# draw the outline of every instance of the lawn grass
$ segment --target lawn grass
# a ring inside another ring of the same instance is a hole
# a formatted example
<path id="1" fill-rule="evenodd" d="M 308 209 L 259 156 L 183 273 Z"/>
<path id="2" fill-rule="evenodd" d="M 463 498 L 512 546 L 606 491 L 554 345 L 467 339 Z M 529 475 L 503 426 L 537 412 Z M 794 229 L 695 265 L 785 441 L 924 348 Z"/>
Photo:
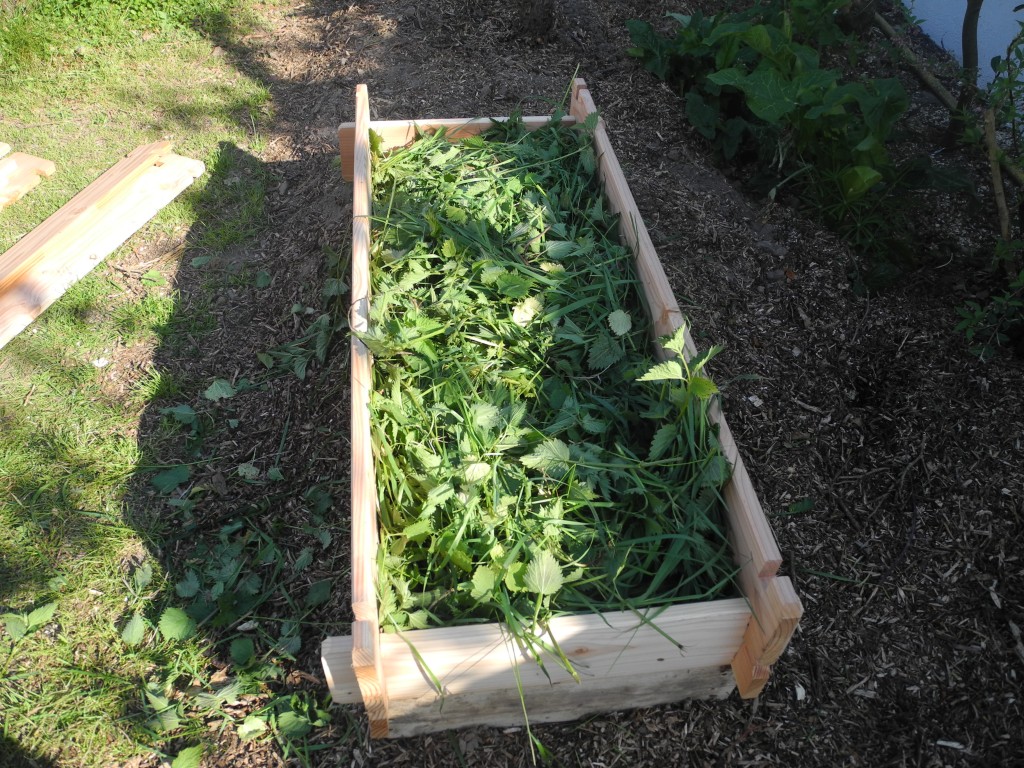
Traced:
<path id="1" fill-rule="evenodd" d="M 215 326 L 208 310 L 221 275 L 213 275 L 192 294 L 185 312 L 175 283 L 182 249 L 160 255 L 160 243 L 188 241 L 187 260 L 215 259 L 226 249 L 250 246 L 263 229 L 267 174 L 255 157 L 263 146 L 259 127 L 271 117 L 270 90 L 215 50 L 215 42 L 240 33 L 238 25 L 260 23 L 246 0 L 191 0 L 168 4 L 59 3 L 41 0 L 17 12 L 0 3 L 0 139 L 19 150 L 54 160 L 58 172 L 0 215 L 0 251 L 4 251 L 134 147 L 160 139 L 173 140 L 176 152 L 205 161 L 208 172 L 107 261 L 82 280 L 0 353 L 0 579 L 0 765 L 38 756 L 59 766 L 110 766 L 153 753 L 186 764 L 212 747 L 222 729 L 237 729 L 245 739 L 271 738 L 300 751 L 303 737 L 324 716 L 307 696 L 276 701 L 264 684 L 280 673 L 279 663 L 297 652 L 295 627 L 323 597 L 295 579 L 298 570 L 256 520 L 242 520 L 181 545 L 181 533 L 128 501 L 154 495 L 151 479 L 182 465 L 181 446 L 190 429 L 177 412 L 151 421 L 155 426 L 143 434 L 141 415 L 201 400 L 204 383 L 154 363 L 154 351 L 185 358 Z M 244 615 L 274 599 L 292 605 L 291 617 L 257 633 L 254 641 L 231 630 Z M 135 271 L 118 268 L 144 245 L 159 254 Z M 169 547 L 181 553 L 181 569 L 169 574 L 161 563 Z M 232 676 L 217 678 L 213 658 L 231 658 Z M 249 703 L 240 719 L 227 709 L 241 701 Z M 203 430 L 229 428 L 204 416 Z M 213 612 L 196 621 L 213 594 Z M 242 595 L 227 608 L 224 595 Z M 157 5 L 171 15 L 154 16 Z"/>

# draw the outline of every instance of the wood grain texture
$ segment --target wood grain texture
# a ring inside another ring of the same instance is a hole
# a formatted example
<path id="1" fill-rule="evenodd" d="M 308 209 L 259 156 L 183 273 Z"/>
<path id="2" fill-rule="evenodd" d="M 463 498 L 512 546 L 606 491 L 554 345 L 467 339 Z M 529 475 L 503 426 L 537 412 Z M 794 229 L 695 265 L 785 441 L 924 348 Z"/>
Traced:
<path id="1" fill-rule="evenodd" d="M 379 649 L 380 629 L 378 617 L 376 583 L 376 556 L 378 539 L 376 482 L 371 440 L 369 404 L 372 385 L 372 359 L 368 349 L 356 335 L 368 329 L 370 293 L 369 261 L 372 184 L 370 163 L 368 91 L 365 85 L 358 85 L 356 92 L 356 127 L 353 149 L 355 175 L 353 183 L 352 298 L 349 321 L 351 332 L 351 442 L 352 460 L 351 491 L 352 603 L 355 620 L 352 627 L 352 645 L 351 662 L 370 720 L 371 736 L 386 737 L 388 725 L 388 694 Z"/>
<path id="2" fill-rule="evenodd" d="M 19 241 L 0 257 L 0 296 L 17 285 L 20 279 L 38 263 L 49 258 L 53 254 L 75 247 L 82 232 L 89 229 L 93 221 L 109 221 L 108 210 L 121 200 L 125 189 L 137 190 L 134 183 L 152 167 L 160 164 L 171 151 L 171 142 L 162 141 L 137 148 L 90 184 L 41 224 Z"/>
<path id="3" fill-rule="evenodd" d="M 478 724 L 522 725 L 521 687 L 532 722 L 572 720 L 593 712 L 652 705 L 692 697 L 724 697 L 734 686 L 728 669 L 751 616 L 745 600 L 739 598 L 669 607 L 659 612 L 649 612 L 647 625 L 632 611 L 558 617 L 549 622 L 548 631 L 568 657 L 580 679 L 579 683 L 555 659 L 545 654 L 543 670 L 497 623 L 383 634 L 379 644 L 388 686 L 389 735 L 393 737 Z M 346 638 L 330 638 L 321 654 L 335 702 L 352 701 L 353 680 Z"/>
<path id="4" fill-rule="evenodd" d="M 162 155 L 160 165 L 149 165 L 129 182 L 119 183 L 117 194 L 106 194 L 102 208 L 90 208 L 88 215 L 65 215 L 65 206 L 16 244 L 0 260 L 8 264 L 8 255 L 43 227 L 52 233 L 50 238 L 38 244 L 29 267 L 18 270 L 16 279 L 6 281 L 0 293 L 0 348 L 25 328 L 72 285 L 95 267 L 204 172 L 204 163 L 172 154 Z M 48 226 L 57 221 L 61 226 Z"/>
<path id="5" fill-rule="evenodd" d="M 6 156 L 11 150 L 10 145 L 0 141 L 0 158 Z"/>
<path id="6" fill-rule="evenodd" d="M 418 134 L 444 128 L 448 139 L 452 141 L 481 133 L 491 127 L 494 123 L 508 121 L 507 117 L 495 118 L 463 118 L 449 119 L 372 121 L 369 126 L 381 139 L 381 150 L 386 151 L 405 146 L 414 140 Z M 338 130 L 343 179 L 350 182 L 353 178 L 354 156 L 353 152 L 356 132 L 355 123 L 350 122 L 341 124 Z M 529 116 L 521 118 L 526 130 L 535 130 L 550 123 L 551 118 L 546 116 Z M 577 122 L 572 116 L 564 116 L 560 122 L 564 125 L 572 125 Z"/>
<path id="7" fill-rule="evenodd" d="M 38 184 L 42 178 L 52 176 L 56 170 L 55 164 L 51 161 L 21 152 L 16 152 L 0 160 L 0 209 L 17 201 Z"/>

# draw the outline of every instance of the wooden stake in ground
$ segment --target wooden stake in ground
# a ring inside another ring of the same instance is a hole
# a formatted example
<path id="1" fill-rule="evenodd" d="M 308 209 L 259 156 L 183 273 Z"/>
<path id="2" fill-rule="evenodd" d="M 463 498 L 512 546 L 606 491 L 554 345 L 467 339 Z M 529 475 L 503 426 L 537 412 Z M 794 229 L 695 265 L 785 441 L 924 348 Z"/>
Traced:
<path id="1" fill-rule="evenodd" d="M 16 152 L 0 160 L 0 209 L 14 203 L 38 184 L 42 177 L 48 177 L 54 175 L 56 168 L 55 164 L 51 161 L 28 154 Z M 6 154 L 0 151 L 0 155 Z"/>
<path id="2" fill-rule="evenodd" d="M 137 149 L 102 175 L 0 257 L 0 348 L 12 339 L 78 280 L 104 259 L 195 180 L 206 169 L 202 162 L 172 154 L 169 142 L 157 142 Z"/>

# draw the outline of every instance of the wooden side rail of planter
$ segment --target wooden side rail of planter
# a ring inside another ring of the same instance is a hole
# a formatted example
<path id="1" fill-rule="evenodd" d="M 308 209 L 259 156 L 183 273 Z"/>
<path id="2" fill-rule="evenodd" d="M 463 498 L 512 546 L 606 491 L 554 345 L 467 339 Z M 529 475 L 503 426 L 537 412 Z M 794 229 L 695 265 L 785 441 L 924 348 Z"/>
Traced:
<path id="1" fill-rule="evenodd" d="M 739 570 L 740 598 L 677 605 L 642 615 L 630 612 L 561 617 L 551 621 L 548 629 L 580 675 L 579 683 L 549 658 L 545 672 L 496 624 L 410 631 L 399 634 L 380 634 L 375 581 L 377 542 L 377 501 L 369 419 L 372 359 L 364 344 L 352 336 L 352 596 L 355 619 L 351 637 L 330 637 L 323 643 L 322 660 L 334 701 L 341 703 L 362 701 L 368 710 L 372 737 L 401 736 L 477 724 L 506 725 L 523 723 L 523 700 L 533 722 L 571 720 L 593 712 L 663 703 L 686 698 L 725 697 L 735 685 L 743 697 L 757 696 L 767 680 L 771 665 L 787 646 L 803 609 L 789 579 L 777 576 L 781 555 L 718 403 L 710 414 L 733 472 L 724 492 L 731 543 Z M 343 175 L 354 183 L 351 329 L 366 330 L 368 321 L 371 188 L 369 130 L 376 132 L 384 151 L 408 144 L 418 133 L 444 127 L 452 140 L 482 132 L 492 125 L 493 119 L 370 122 L 367 87 L 358 85 L 356 121 L 339 127 Z M 620 237 L 634 252 L 656 338 L 674 333 L 684 320 L 610 143 L 603 121 L 598 120 L 593 143 L 609 207 L 620 216 Z M 597 110 L 584 81 L 576 80 L 566 125 L 576 124 Z M 548 124 L 549 117 L 523 117 L 528 130 Z M 688 354 L 695 354 L 692 340 L 687 336 Z"/>

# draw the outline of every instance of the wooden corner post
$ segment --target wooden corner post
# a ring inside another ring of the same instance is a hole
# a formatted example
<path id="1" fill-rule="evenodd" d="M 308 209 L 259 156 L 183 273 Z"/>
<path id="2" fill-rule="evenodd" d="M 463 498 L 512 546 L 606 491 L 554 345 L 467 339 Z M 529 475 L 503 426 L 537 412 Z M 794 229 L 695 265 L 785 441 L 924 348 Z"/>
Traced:
<path id="1" fill-rule="evenodd" d="M 356 334 L 368 330 L 370 298 L 370 276 L 369 257 L 372 202 L 371 158 L 369 140 L 370 122 L 367 85 L 359 84 L 356 90 L 356 123 L 354 135 L 353 160 L 354 173 L 352 263 L 352 303 L 350 311 L 351 347 L 351 432 L 352 472 L 351 476 L 352 602 L 354 617 L 352 628 L 352 665 L 362 698 L 369 716 L 371 736 L 378 739 L 388 734 L 388 702 L 380 648 L 380 629 L 377 604 L 376 579 L 376 552 L 378 544 L 377 499 L 370 427 L 369 403 L 372 386 L 372 362 L 370 352 Z"/>

